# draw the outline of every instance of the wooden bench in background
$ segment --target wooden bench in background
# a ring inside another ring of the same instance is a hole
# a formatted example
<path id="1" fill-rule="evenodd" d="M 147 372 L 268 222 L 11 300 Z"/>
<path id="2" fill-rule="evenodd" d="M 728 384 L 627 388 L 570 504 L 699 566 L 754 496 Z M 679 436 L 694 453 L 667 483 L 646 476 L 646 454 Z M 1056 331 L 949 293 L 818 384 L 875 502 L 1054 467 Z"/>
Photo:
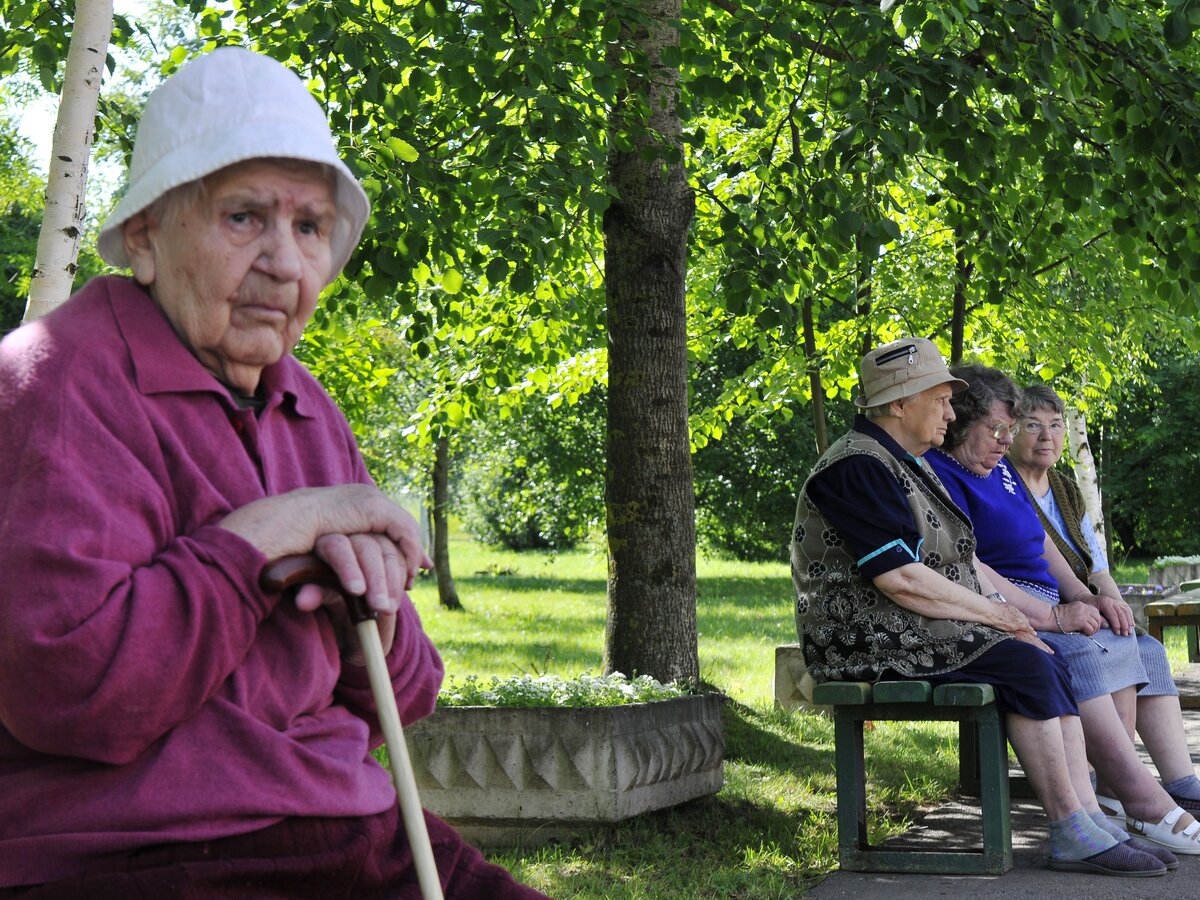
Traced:
<path id="1" fill-rule="evenodd" d="M 996 706 L 991 685 L 949 684 L 933 687 L 926 681 L 893 681 L 871 684 L 863 682 L 826 682 L 813 687 L 812 703 L 832 709 L 835 722 L 835 747 L 840 867 L 852 871 L 952 874 L 1002 874 L 1012 867 L 1009 773 L 1007 743 L 1003 719 Z M 980 798 L 983 846 L 976 850 L 871 847 L 867 836 L 864 746 L 864 723 L 868 721 L 907 721 L 958 721 L 960 734 L 960 789 Z"/>
<path id="2" fill-rule="evenodd" d="M 1200 663 L 1200 644 L 1197 629 L 1200 624 L 1200 591 L 1192 587 L 1196 582 L 1188 582 L 1181 586 L 1184 590 L 1168 599 L 1148 603 L 1144 608 L 1148 633 L 1162 642 L 1164 629 L 1168 627 L 1185 627 L 1189 663 Z M 1200 708 L 1200 696 L 1181 692 L 1180 703 L 1183 708 Z"/>

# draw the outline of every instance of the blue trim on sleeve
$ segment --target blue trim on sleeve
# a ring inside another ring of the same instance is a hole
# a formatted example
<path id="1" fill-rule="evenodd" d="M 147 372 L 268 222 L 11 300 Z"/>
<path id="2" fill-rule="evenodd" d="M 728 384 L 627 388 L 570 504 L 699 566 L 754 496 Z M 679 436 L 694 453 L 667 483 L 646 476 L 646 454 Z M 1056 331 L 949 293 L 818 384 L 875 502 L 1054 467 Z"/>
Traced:
<path id="1" fill-rule="evenodd" d="M 924 538 L 921 538 L 917 544 L 916 550 L 910 550 L 902 539 L 897 539 L 881 547 L 857 561 L 857 566 L 861 567 L 866 563 L 895 547 L 901 547 L 911 556 L 914 562 L 919 561 L 919 550 Z"/>

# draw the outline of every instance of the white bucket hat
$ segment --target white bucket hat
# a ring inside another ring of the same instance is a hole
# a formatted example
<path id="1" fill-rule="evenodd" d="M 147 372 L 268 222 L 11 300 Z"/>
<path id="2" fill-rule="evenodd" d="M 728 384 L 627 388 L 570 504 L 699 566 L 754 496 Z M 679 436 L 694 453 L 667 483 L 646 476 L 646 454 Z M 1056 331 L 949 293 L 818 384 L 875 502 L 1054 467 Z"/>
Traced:
<path id="1" fill-rule="evenodd" d="M 329 165 L 336 173 L 337 218 L 331 239 L 333 269 L 329 280 L 337 277 L 356 246 L 371 210 L 365 192 L 338 155 L 324 111 L 294 72 L 268 57 L 233 46 L 220 48 L 190 62 L 152 91 L 139 122 L 125 196 L 103 226 L 97 243 L 100 256 L 111 265 L 126 267 L 130 262 L 122 241 L 121 226 L 168 191 L 245 160 L 268 157 L 300 159 Z"/>

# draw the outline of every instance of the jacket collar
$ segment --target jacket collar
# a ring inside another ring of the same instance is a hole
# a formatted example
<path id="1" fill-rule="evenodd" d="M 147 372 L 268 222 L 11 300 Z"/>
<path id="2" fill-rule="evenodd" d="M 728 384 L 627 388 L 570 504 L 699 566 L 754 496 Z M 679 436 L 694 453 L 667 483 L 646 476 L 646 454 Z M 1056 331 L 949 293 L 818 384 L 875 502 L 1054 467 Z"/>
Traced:
<path id="1" fill-rule="evenodd" d="M 145 288 L 131 278 L 113 279 L 125 283 L 115 285 L 109 295 L 114 317 L 128 348 L 137 387 L 143 394 L 178 393 L 216 393 L 229 403 L 234 403 L 227 388 L 200 363 L 179 338 L 169 321 Z M 290 355 L 263 369 L 261 386 L 267 409 L 282 403 L 301 417 L 312 418 L 315 412 L 298 387 L 299 365 Z"/>

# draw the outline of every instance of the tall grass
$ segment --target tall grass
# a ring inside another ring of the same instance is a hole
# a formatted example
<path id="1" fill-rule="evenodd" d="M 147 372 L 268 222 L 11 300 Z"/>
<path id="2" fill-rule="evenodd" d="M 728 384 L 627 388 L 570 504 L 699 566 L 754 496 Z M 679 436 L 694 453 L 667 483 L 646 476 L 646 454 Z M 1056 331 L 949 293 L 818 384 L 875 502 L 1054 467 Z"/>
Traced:
<path id="1" fill-rule="evenodd" d="M 725 788 L 715 796 L 610 827 L 580 832 L 573 840 L 546 847 L 488 853 L 522 880 L 557 898 L 780 898 L 797 896 L 835 866 L 837 853 L 832 723 L 822 717 L 773 710 L 774 647 L 795 641 L 791 584 L 787 564 L 747 564 L 701 558 L 698 562 L 697 607 L 701 676 L 727 694 Z M 442 653 L 449 677 L 524 674 L 600 673 L 606 616 L 606 560 L 601 548 L 590 547 L 563 553 L 514 553 L 484 548 L 460 536 L 452 542 L 451 559 L 463 611 L 441 609 L 433 580 L 421 580 L 412 592 L 425 626 Z M 946 724 L 879 723 L 868 737 L 868 769 L 870 773 L 873 840 L 901 829 L 920 808 L 936 802 L 952 788 L 957 774 L 957 730 Z"/>

